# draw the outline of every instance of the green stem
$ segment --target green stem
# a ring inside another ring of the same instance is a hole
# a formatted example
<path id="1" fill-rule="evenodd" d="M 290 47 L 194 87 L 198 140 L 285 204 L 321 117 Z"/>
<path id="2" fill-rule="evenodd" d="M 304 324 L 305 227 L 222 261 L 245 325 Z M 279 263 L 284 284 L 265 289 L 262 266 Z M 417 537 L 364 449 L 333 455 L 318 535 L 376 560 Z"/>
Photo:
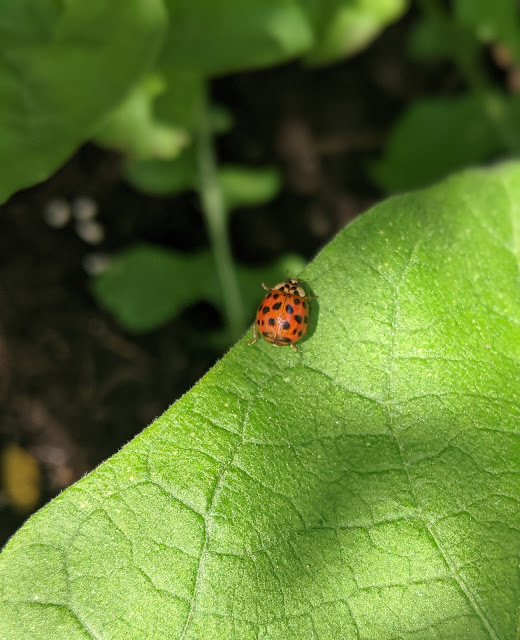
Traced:
<path id="1" fill-rule="evenodd" d="M 208 101 L 206 97 L 202 106 L 199 119 L 197 148 L 199 176 L 199 190 L 211 247 L 214 257 L 217 275 L 220 284 L 224 309 L 228 330 L 232 341 L 238 340 L 245 327 L 245 317 L 243 304 L 236 275 L 236 270 L 233 260 L 228 231 L 228 215 L 220 187 L 211 127 Z"/>

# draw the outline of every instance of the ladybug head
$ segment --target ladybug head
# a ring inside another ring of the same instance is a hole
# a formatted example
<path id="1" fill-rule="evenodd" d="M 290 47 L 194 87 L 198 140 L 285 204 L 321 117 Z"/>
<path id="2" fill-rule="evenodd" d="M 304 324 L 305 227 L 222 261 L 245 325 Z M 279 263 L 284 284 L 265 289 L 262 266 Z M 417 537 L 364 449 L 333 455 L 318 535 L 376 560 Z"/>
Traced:
<path id="1" fill-rule="evenodd" d="M 284 282 L 279 283 L 273 288 L 282 291 L 289 294 L 296 295 L 303 297 L 306 295 L 303 287 L 299 286 L 299 281 L 296 279 L 289 279 Z"/>

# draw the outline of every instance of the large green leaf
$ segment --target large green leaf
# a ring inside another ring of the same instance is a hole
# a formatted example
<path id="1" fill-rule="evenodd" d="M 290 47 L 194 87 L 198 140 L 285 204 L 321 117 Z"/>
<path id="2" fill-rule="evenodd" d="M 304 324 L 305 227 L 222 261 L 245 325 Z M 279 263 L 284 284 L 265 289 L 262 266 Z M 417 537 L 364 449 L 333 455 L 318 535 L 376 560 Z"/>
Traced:
<path id="1" fill-rule="evenodd" d="M 50 0 L 35 3 L 28 0 L 4 0 L 0 5 L 0 167 L 0 203 L 18 189 L 47 178 L 93 131 L 98 121 L 119 103 L 132 86 L 152 64 L 161 42 L 166 16 L 161 0 L 99 0 L 58 2 Z"/>
<path id="2" fill-rule="evenodd" d="M 510 164 L 492 170 L 466 172 L 430 189 L 394 198 L 374 208 L 337 236 L 302 274 L 313 294 L 310 331 L 297 353 L 262 342 L 248 347 L 244 338 L 200 383 L 119 453 L 37 513 L 11 540 L 0 557 L 0 637 L 7 639 L 69 639 L 339 640 L 512 640 L 518 634 L 520 526 L 520 286 L 520 164 Z"/>

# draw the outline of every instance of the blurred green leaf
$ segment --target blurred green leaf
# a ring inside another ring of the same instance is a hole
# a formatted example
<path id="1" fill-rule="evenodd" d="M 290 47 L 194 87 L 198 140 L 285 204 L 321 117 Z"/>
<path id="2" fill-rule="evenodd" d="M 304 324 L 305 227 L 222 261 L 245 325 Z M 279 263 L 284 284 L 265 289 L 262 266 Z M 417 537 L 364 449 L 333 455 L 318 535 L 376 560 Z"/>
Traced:
<path id="1" fill-rule="evenodd" d="M 120 324 L 126 329 L 133 332 L 144 332 L 153 330 L 170 320 L 188 306 L 200 301 L 212 302 L 217 308 L 221 307 L 221 295 L 211 253 L 207 250 L 186 253 L 170 250 L 154 245 L 139 245 L 120 251 L 106 271 L 92 279 L 91 289 L 100 306 L 114 314 Z M 261 282 L 265 279 L 278 281 L 293 276 L 303 268 L 305 262 L 299 257 L 287 255 L 270 265 L 259 267 L 237 266 L 237 275 L 245 306 L 251 309 L 251 322 L 254 308 L 262 295 Z"/>
<path id="2" fill-rule="evenodd" d="M 406 8 L 406 0 L 329 1 L 322 6 L 315 0 L 230 0 L 222 3 L 206 0 L 194 3 L 189 0 L 95 0 L 88 3 L 42 0 L 36 9 L 29 0 L 6 0 L 0 7 L 0 163 L 4 168 L 0 184 L 0 202 L 17 190 L 48 177 L 78 146 L 93 135 L 103 144 L 124 150 L 136 160 L 148 162 L 143 166 L 133 164 L 129 177 L 159 193 L 172 190 L 163 184 L 169 168 L 147 163 L 155 158 L 172 158 L 188 140 L 188 134 L 196 130 L 200 104 L 208 76 L 279 63 L 312 51 L 307 59 L 321 63 L 348 54 L 363 46 Z M 142 80 L 155 62 L 153 79 Z M 151 166 L 158 169 L 158 177 L 152 176 Z M 167 31 L 165 6 L 170 18 Z M 315 49 L 313 29 L 318 37 Z M 219 129 L 230 124 L 220 121 Z M 172 179 L 170 183 L 188 182 Z"/>
<path id="3" fill-rule="evenodd" d="M 0 180 L 0 203 L 17 190 L 45 179 L 83 142 L 91 135 L 102 118 L 118 105 L 133 86 L 150 68 L 160 47 L 166 21 L 163 3 L 159 0 L 99 0 L 58 2 L 46 0 L 38 4 L 27 0 L 4 0 L 0 6 L 0 165 L 2 169 Z"/>
<path id="4" fill-rule="evenodd" d="M 139 190 L 156 195 L 169 195 L 189 189 L 196 189 L 198 185 L 198 170 L 195 149 L 193 144 L 183 150 L 175 159 L 168 161 L 158 159 L 142 160 L 127 159 L 123 168 L 123 175 L 127 181 Z"/>
<path id="5" fill-rule="evenodd" d="M 301 275 L 320 299 L 311 301 L 311 328 L 298 353 L 262 342 L 247 347 L 250 332 L 197 385 L 132 442 L 33 516 L 8 544 L 0 557 L 0 637 L 9 640 L 134 640 L 340 640 L 510 640 L 518 635 L 520 522 L 520 453 L 518 383 L 520 376 L 520 290 L 519 286 L 520 166 L 517 162 L 491 171 L 469 171 L 432 188 L 384 201 L 341 232 Z"/>
<path id="6" fill-rule="evenodd" d="M 518 139 L 520 119 L 520 98 L 507 99 L 495 94 L 481 95 L 467 95 L 456 98 L 432 98 L 414 102 L 394 126 L 385 147 L 384 155 L 370 170 L 378 185 L 387 190 L 392 191 L 423 186 L 453 171 L 490 159 L 494 154 L 508 150 Z"/>
<path id="7" fill-rule="evenodd" d="M 324 64 L 357 52 L 366 46 L 387 26 L 399 18 L 407 9 L 409 4 L 409 0 L 298 0 L 305 9 L 313 26 L 315 34 L 315 43 L 312 49 L 307 53 L 306 60 L 312 64 Z"/>
<path id="8" fill-rule="evenodd" d="M 281 184 L 281 178 L 279 172 L 274 168 L 249 168 L 241 166 L 224 165 L 219 171 L 219 179 L 225 203 L 228 211 L 238 207 L 244 207 L 262 204 L 272 200 L 279 191 Z"/>
<path id="9" fill-rule="evenodd" d="M 182 148 L 177 156 L 169 160 L 163 160 L 159 158 L 145 159 L 126 157 L 123 169 L 123 175 L 127 181 L 139 190 L 156 195 L 171 195 L 185 190 L 198 188 L 199 178 L 196 150 L 193 142 L 187 146 Z M 216 105 L 212 108 L 210 116 L 212 129 L 216 133 L 226 131 L 232 123 L 232 118 L 227 110 Z"/>
<path id="10" fill-rule="evenodd" d="M 520 19 L 519 6 L 517 0 L 498 0 L 494 2 L 487 0 L 454 0 L 453 4 L 456 17 L 462 24 L 472 29 L 480 40 L 487 43 L 500 43 L 507 46 L 518 64 L 520 60 Z"/>
<path id="11" fill-rule="evenodd" d="M 94 136 L 95 141 L 102 145 L 123 151 L 135 160 L 146 160 L 155 158 L 164 159 L 173 159 L 189 144 L 189 135 L 186 130 L 168 125 L 163 121 L 158 120 L 154 113 L 154 103 L 156 99 L 164 90 L 164 80 L 157 74 L 149 75 L 138 84 L 127 98 L 105 119 L 97 130 Z"/>
<path id="12" fill-rule="evenodd" d="M 449 16 L 438 13 L 421 16 L 414 24 L 410 30 L 407 45 L 409 54 L 414 58 L 421 61 L 433 61 L 447 59 L 459 59 L 473 60 L 477 54 L 479 44 L 472 31 Z"/>
<path id="13" fill-rule="evenodd" d="M 92 280 L 92 291 L 100 306 L 114 314 L 121 325 L 128 330 L 135 332 L 145 332 L 156 328 L 172 318 L 184 308 L 197 301 L 214 299 L 213 288 L 215 284 L 213 260 L 209 251 L 182 253 L 151 245 L 141 245 L 122 250 L 113 260 L 107 270 Z"/>
<path id="14" fill-rule="evenodd" d="M 195 131 L 199 124 L 200 110 L 204 100 L 206 80 L 199 70 L 188 68 L 180 68 L 163 61 L 161 56 L 158 65 L 161 77 L 165 85 L 165 89 L 158 97 L 156 104 L 156 114 L 159 119 L 175 126 L 184 128 L 191 132 Z"/>
<path id="15" fill-rule="evenodd" d="M 227 0 L 221 3 L 210 0 L 165 0 L 170 16 L 170 28 L 161 57 L 162 66 L 170 65 L 176 68 L 194 69 L 204 75 L 215 75 L 237 70 L 279 63 L 299 55 L 306 51 L 312 43 L 312 34 L 304 14 L 295 0 Z"/>

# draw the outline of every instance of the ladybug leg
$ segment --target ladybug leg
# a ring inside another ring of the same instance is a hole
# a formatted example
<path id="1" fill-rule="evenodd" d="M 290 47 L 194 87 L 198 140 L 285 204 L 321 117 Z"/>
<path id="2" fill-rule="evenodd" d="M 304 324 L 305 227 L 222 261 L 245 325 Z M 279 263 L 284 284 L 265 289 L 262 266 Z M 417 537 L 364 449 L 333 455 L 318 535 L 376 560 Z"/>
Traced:
<path id="1" fill-rule="evenodd" d="M 298 349 L 296 345 L 292 343 L 290 345 L 291 349 L 295 352 L 298 352 Z"/>
<path id="2" fill-rule="evenodd" d="M 254 332 L 253 339 L 246 344 L 251 345 L 257 342 L 258 340 L 258 335 L 257 326 L 258 325 L 254 324 Z"/>
<path id="3" fill-rule="evenodd" d="M 272 289 L 272 288 L 268 286 L 264 283 L 262 281 L 262 286 L 265 290 L 269 290 L 268 291 Z"/>

